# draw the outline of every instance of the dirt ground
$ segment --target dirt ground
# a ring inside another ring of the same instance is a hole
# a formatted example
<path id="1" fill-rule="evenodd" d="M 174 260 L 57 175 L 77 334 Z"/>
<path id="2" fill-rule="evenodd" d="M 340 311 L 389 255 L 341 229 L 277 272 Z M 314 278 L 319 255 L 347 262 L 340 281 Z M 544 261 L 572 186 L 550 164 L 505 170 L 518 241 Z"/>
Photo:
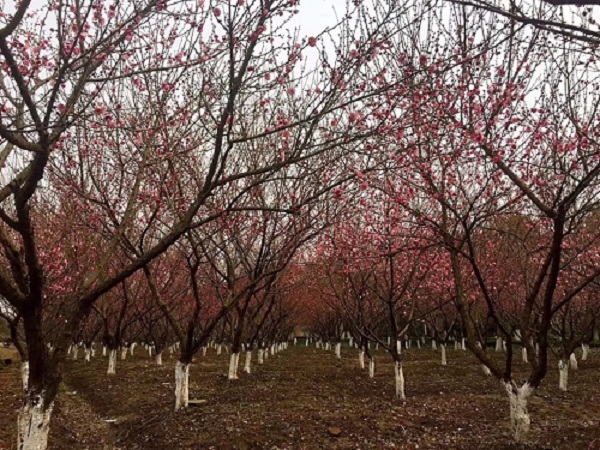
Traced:
<path id="1" fill-rule="evenodd" d="M 263 366 L 253 365 L 254 374 L 240 374 L 240 380 L 232 383 L 224 378 L 229 356 L 210 349 L 206 357 L 198 356 L 191 368 L 190 398 L 207 400 L 203 405 L 178 413 L 173 412 L 174 358 L 164 355 L 164 366 L 157 367 L 144 349 L 137 347 L 134 356 L 117 363 L 117 376 L 106 376 L 107 359 L 97 355 L 90 364 L 81 360 L 69 362 L 67 375 L 52 418 L 50 448 L 86 450 L 247 449 L 485 449 L 498 450 L 521 449 L 600 449 L 600 354 L 595 353 L 570 374 L 570 392 L 559 393 L 557 370 L 552 370 L 530 403 L 531 431 L 528 444 L 514 445 L 508 434 L 508 399 L 498 382 L 483 375 L 479 364 L 465 351 L 448 349 L 448 367 L 439 364 L 439 349 L 406 350 L 405 375 L 408 400 L 403 402 L 394 401 L 393 370 L 388 355 L 376 351 L 377 371 L 374 380 L 358 368 L 358 350 L 343 348 L 341 361 L 329 352 L 299 345 L 268 359 Z M 0 368 L 0 449 L 14 449 L 17 410 L 20 400 L 20 380 L 17 364 Z M 339 428 L 340 436 L 331 436 L 331 427 Z M 526 367 L 518 363 L 519 371 Z"/>

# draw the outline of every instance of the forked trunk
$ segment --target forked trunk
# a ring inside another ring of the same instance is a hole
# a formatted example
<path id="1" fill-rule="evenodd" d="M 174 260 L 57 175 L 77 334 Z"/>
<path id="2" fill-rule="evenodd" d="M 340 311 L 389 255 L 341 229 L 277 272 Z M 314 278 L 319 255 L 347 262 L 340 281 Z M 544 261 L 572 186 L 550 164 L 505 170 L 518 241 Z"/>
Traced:
<path id="1" fill-rule="evenodd" d="M 559 373 L 559 389 L 562 391 L 567 391 L 568 387 L 569 364 L 565 361 L 561 359 L 558 363 Z"/>
<path id="2" fill-rule="evenodd" d="M 109 350 L 108 359 L 108 367 L 107 374 L 109 375 L 113 375 L 117 372 L 116 371 L 117 351 L 115 349 L 111 349 Z"/>
<path id="3" fill-rule="evenodd" d="M 405 391 L 405 384 L 402 365 L 401 361 L 395 361 L 395 384 L 396 398 L 397 398 L 403 401 L 406 400 Z"/>
<path id="4" fill-rule="evenodd" d="M 530 418 L 527 411 L 527 406 L 528 400 L 534 391 L 534 390 L 527 382 L 519 388 L 514 384 L 510 382 L 505 382 L 504 385 L 509 396 L 510 408 L 511 432 L 516 442 L 520 442 L 524 440 L 529 429 L 530 423 Z"/>
<path id="5" fill-rule="evenodd" d="M 175 367 L 175 411 L 188 407 L 189 399 L 189 363 L 182 363 L 181 361 L 177 361 Z"/>
<path id="6" fill-rule="evenodd" d="M 20 409 L 18 417 L 18 438 L 17 449 L 22 450 L 45 450 L 47 447 L 50 421 L 53 407 L 53 401 L 46 405 L 44 402 L 43 393 L 31 396 L 27 396 L 25 403 Z"/>
<path id="7" fill-rule="evenodd" d="M 248 374 L 252 373 L 251 372 L 251 363 L 252 351 L 250 350 L 246 350 L 245 362 L 244 367 L 244 372 Z"/>

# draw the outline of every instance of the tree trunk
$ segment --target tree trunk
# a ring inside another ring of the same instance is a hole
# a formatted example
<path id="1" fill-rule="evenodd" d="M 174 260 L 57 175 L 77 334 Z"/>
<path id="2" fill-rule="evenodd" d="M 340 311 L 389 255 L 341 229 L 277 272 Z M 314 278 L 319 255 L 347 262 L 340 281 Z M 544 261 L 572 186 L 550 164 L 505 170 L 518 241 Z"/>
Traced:
<path id="1" fill-rule="evenodd" d="M 236 353 L 232 352 L 230 356 L 229 368 L 228 373 L 228 380 L 235 380 L 239 377 L 237 377 L 236 364 L 236 360 L 239 353 Z"/>
<path id="2" fill-rule="evenodd" d="M 27 392 L 28 388 L 29 374 L 29 362 L 27 361 L 23 361 L 21 365 L 21 372 L 23 391 Z"/>
<path id="3" fill-rule="evenodd" d="M 431 343 L 431 347 L 433 350 L 437 350 L 437 344 L 435 340 L 436 339 L 432 339 Z"/>
<path id="4" fill-rule="evenodd" d="M 589 345 L 587 344 L 582 344 L 582 356 L 581 360 L 585 362 L 588 358 L 589 352 Z"/>
<path id="5" fill-rule="evenodd" d="M 491 376 L 492 374 L 490 369 L 486 365 L 482 364 L 482 369 L 485 375 L 487 376 Z"/>
<path id="6" fill-rule="evenodd" d="M 90 362 L 91 356 L 91 349 L 86 347 L 84 350 L 84 358 L 85 362 Z"/>
<path id="7" fill-rule="evenodd" d="M 336 357 L 339 359 L 341 359 L 341 343 L 336 343 L 335 350 Z"/>
<path id="8" fill-rule="evenodd" d="M 373 357 L 371 356 L 369 359 L 369 377 L 372 378 L 374 377 L 375 371 L 375 362 Z"/>
<path id="9" fill-rule="evenodd" d="M 359 367 L 362 369 L 366 368 L 365 367 L 365 363 L 364 358 L 365 354 L 364 350 L 361 349 L 359 352 Z"/>
<path id="10" fill-rule="evenodd" d="M 157 352 L 155 356 L 155 359 L 157 366 L 162 366 L 162 350 L 161 352 Z"/>
<path id="11" fill-rule="evenodd" d="M 18 438 L 17 449 L 22 450 L 45 450 L 47 447 L 50 421 L 53 407 L 53 401 L 46 405 L 44 403 L 43 394 L 37 394 L 32 396 L 28 395 L 24 405 L 20 409 L 18 417 Z"/>
<path id="12" fill-rule="evenodd" d="M 264 364 L 264 350 L 261 348 L 259 348 L 258 351 L 258 364 L 260 365 Z"/>
<path id="13" fill-rule="evenodd" d="M 116 349 L 111 349 L 109 350 L 108 359 L 109 359 L 108 363 L 108 367 L 107 374 L 110 375 L 114 375 L 116 372 L 117 351 Z"/>
<path id="14" fill-rule="evenodd" d="M 72 358 L 73 360 L 77 360 L 78 356 L 78 346 L 76 345 L 74 345 L 72 349 Z"/>
<path id="15" fill-rule="evenodd" d="M 405 384 L 402 365 L 401 361 L 395 361 L 395 385 L 396 397 L 401 400 L 406 400 L 405 391 Z"/>
<path id="16" fill-rule="evenodd" d="M 106 346 L 103 346 L 103 356 L 106 357 L 107 355 L 107 350 Z"/>
<path id="17" fill-rule="evenodd" d="M 511 431 L 516 442 L 521 442 L 525 437 L 529 429 L 530 423 L 530 418 L 527 411 L 527 403 L 534 390 L 527 382 L 522 387 L 518 388 L 513 384 L 509 382 L 504 383 L 504 384 L 509 396 L 510 408 Z"/>
<path id="18" fill-rule="evenodd" d="M 190 364 L 177 361 L 175 367 L 175 411 L 188 407 L 189 397 L 189 370 Z"/>
<path id="19" fill-rule="evenodd" d="M 247 349 L 249 350 L 246 350 L 246 354 L 244 368 L 244 372 L 248 374 L 252 373 L 251 372 L 251 361 L 252 353 L 251 349 Z"/>
<path id="20" fill-rule="evenodd" d="M 446 346 L 445 344 L 441 344 L 440 346 L 441 350 L 441 364 L 442 366 L 446 366 L 447 365 L 446 352 Z"/>
<path id="21" fill-rule="evenodd" d="M 217 355 L 221 355 L 222 351 L 222 346 L 220 343 L 217 347 Z"/>
<path id="22" fill-rule="evenodd" d="M 496 342 L 495 351 L 499 352 L 502 351 L 503 347 L 503 339 L 499 336 L 496 337 Z"/>
<path id="23" fill-rule="evenodd" d="M 527 351 L 526 347 L 523 347 L 522 350 L 522 359 L 524 363 L 528 363 L 528 358 Z"/>
<path id="24" fill-rule="evenodd" d="M 568 376 L 569 364 L 561 359 L 558 363 L 559 373 L 559 389 L 562 391 L 567 391 L 568 387 Z"/>
<path id="25" fill-rule="evenodd" d="M 126 360 L 127 352 L 127 347 L 122 347 L 121 350 L 121 360 Z"/>
<path id="26" fill-rule="evenodd" d="M 202 348 L 202 355 L 205 356 L 206 356 L 207 352 L 207 347 L 205 346 L 203 347 Z"/>
<path id="27" fill-rule="evenodd" d="M 570 354 L 570 368 L 574 370 L 577 370 L 578 368 L 578 362 L 576 356 L 576 355 L 574 352 Z"/>

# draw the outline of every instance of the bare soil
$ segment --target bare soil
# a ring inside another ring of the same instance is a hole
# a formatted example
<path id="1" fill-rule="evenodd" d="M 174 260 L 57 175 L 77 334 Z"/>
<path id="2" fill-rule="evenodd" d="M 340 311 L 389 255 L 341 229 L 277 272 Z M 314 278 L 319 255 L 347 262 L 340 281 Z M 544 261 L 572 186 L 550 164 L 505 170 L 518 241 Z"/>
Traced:
<path id="1" fill-rule="evenodd" d="M 589 360 L 580 362 L 578 371 L 570 371 L 570 391 L 562 394 L 558 389 L 558 370 L 551 370 L 542 386 L 530 402 L 531 430 L 528 443 L 517 445 L 510 440 L 508 425 L 508 399 L 498 381 L 484 375 L 480 366 L 467 351 L 448 349 L 448 366 L 441 367 L 439 351 L 410 349 L 405 352 L 404 368 L 408 400 L 400 403 L 394 399 L 393 368 L 389 357 L 381 351 L 376 352 L 377 369 L 375 379 L 369 379 L 367 371 L 358 369 L 358 350 L 344 347 L 341 361 L 329 352 L 299 345 L 270 357 L 262 367 L 254 364 L 252 375 L 241 373 L 238 381 L 228 382 L 225 377 L 229 356 L 210 349 L 206 357 L 198 356 L 190 370 L 190 398 L 207 400 L 202 405 L 177 413 L 173 411 L 174 359 L 165 351 L 163 367 L 157 367 L 144 349 L 137 347 L 134 356 L 117 363 L 117 375 L 110 377 L 106 375 L 107 358 L 97 355 L 91 362 L 71 361 L 52 418 L 50 449 L 131 450 L 198 449 L 237 450 L 260 449 L 487 449 L 491 450 L 544 449 L 600 449 L 600 353 L 592 353 Z M 0 367 L 0 449 L 15 449 L 17 408 L 20 402 L 20 377 L 17 363 Z M 524 372 L 526 365 L 517 362 L 517 369 Z"/>

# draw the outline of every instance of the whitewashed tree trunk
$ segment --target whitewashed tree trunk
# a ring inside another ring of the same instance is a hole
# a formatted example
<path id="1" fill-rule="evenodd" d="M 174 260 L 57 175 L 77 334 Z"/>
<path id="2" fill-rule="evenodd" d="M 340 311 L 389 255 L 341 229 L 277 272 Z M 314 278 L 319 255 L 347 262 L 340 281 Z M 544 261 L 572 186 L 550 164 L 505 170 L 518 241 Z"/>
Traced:
<path id="1" fill-rule="evenodd" d="M 589 345 L 587 344 L 582 344 L 582 361 L 586 361 L 588 359 L 589 353 Z"/>
<path id="2" fill-rule="evenodd" d="M 363 369 L 365 368 L 365 364 L 364 357 L 365 353 L 364 350 L 361 349 L 359 352 L 359 366 L 362 370 Z"/>
<path id="3" fill-rule="evenodd" d="M 152 346 L 148 346 L 148 356 L 151 357 L 152 357 Z"/>
<path id="4" fill-rule="evenodd" d="M 264 350 L 261 348 L 259 348 L 258 351 L 258 364 L 260 365 L 264 364 Z"/>
<path id="5" fill-rule="evenodd" d="M 188 407 L 189 399 L 189 369 L 190 365 L 177 361 L 175 365 L 175 411 Z"/>
<path id="6" fill-rule="evenodd" d="M 466 344 L 466 340 L 463 336 L 461 344 L 461 349 L 464 351 L 468 350 L 467 349 Z"/>
<path id="7" fill-rule="evenodd" d="M 396 349 L 399 355 L 400 354 L 402 353 L 402 347 L 401 342 L 402 341 L 398 340 L 396 342 Z"/>
<path id="8" fill-rule="evenodd" d="M 22 450 L 45 450 L 47 446 L 50 422 L 53 407 L 53 403 L 44 406 L 43 393 L 27 399 L 25 406 L 21 407 L 18 417 L 18 436 L 17 449 Z"/>
<path id="9" fill-rule="evenodd" d="M 527 383 L 518 388 L 510 383 L 504 383 L 505 387 L 509 396 L 511 428 L 514 440 L 520 442 L 523 440 L 529 429 L 530 423 L 530 418 L 527 411 L 527 406 L 528 400 L 534 391 L 532 387 Z"/>
<path id="10" fill-rule="evenodd" d="M 222 351 L 222 346 L 220 343 L 217 347 L 217 355 L 221 355 Z"/>
<path id="11" fill-rule="evenodd" d="M 522 350 L 522 359 L 524 363 L 528 363 L 527 347 L 523 347 Z"/>
<path id="12" fill-rule="evenodd" d="M 570 368 L 574 370 L 577 370 L 578 368 L 578 362 L 576 356 L 577 355 L 573 352 L 570 356 Z"/>
<path id="13" fill-rule="evenodd" d="M 252 353 L 251 349 L 247 349 L 246 352 L 244 368 L 244 372 L 250 374 L 251 372 L 251 361 Z"/>
<path id="14" fill-rule="evenodd" d="M 351 348 L 353 344 L 353 338 L 351 337 L 350 336 L 348 344 Z"/>
<path id="15" fill-rule="evenodd" d="M 341 359 L 341 343 L 336 343 L 335 348 L 335 354 L 338 359 Z"/>
<path id="16" fill-rule="evenodd" d="M 78 347 L 76 344 L 72 349 L 72 358 L 73 360 L 77 360 L 78 358 Z"/>
<path id="17" fill-rule="evenodd" d="M 375 373 L 375 362 L 373 357 L 370 357 L 369 360 L 369 377 L 372 378 L 374 377 Z"/>
<path id="18" fill-rule="evenodd" d="M 436 339 L 432 339 L 431 343 L 431 347 L 433 350 L 437 350 L 437 344 L 435 340 Z"/>
<path id="19" fill-rule="evenodd" d="M 235 370 L 235 362 L 237 353 L 231 353 L 230 357 L 228 375 L 228 380 L 233 380 L 237 379 L 236 373 Z"/>
<path id="20" fill-rule="evenodd" d="M 106 357 L 107 355 L 107 350 L 106 346 L 103 346 L 103 352 L 102 350 L 103 357 Z"/>
<path id="21" fill-rule="evenodd" d="M 128 347 L 122 347 L 121 350 L 121 360 L 126 360 Z"/>
<path id="22" fill-rule="evenodd" d="M 499 336 L 496 337 L 496 342 L 495 351 L 500 352 L 498 351 L 502 351 L 503 347 L 503 339 Z"/>
<path id="23" fill-rule="evenodd" d="M 482 369 L 484 373 L 486 376 L 490 376 L 492 375 L 491 371 L 487 366 L 482 364 Z"/>
<path id="24" fill-rule="evenodd" d="M 136 345 L 136 343 L 132 343 L 130 347 L 130 355 L 133 356 L 134 354 L 134 349 Z"/>
<path id="25" fill-rule="evenodd" d="M 238 375 L 239 359 L 240 353 L 238 352 L 235 353 L 234 369 L 234 373 L 235 379 L 238 379 Z"/>
<path id="26" fill-rule="evenodd" d="M 158 366 L 162 366 L 163 362 L 162 361 L 162 351 L 155 355 L 155 361 L 157 365 Z"/>
<path id="27" fill-rule="evenodd" d="M 395 364 L 395 383 L 396 397 L 401 400 L 406 400 L 405 391 L 405 384 L 403 372 L 402 363 L 397 361 Z"/>
<path id="28" fill-rule="evenodd" d="M 110 375 L 114 375 L 116 372 L 117 350 L 110 349 L 108 353 L 108 367 L 107 374 Z"/>
<path id="29" fill-rule="evenodd" d="M 568 387 L 568 376 L 569 364 L 561 359 L 558 363 L 559 373 L 559 389 L 562 391 L 567 391 Z"/>
<path id="30" fill-rule="evenodd" d="M 446 346 L 445 344 L 441 344 L 440 346 L 441 350 L 441 364 L 442 366 L 446 366 L 447 365 L 446 352 Z"/>
<path id="31" fill-rule="evenodd" d="M 29 373 L 29 362 L 27 361 L 23 361 L 21 365 L 21 374 L 23 390 L 25 393 L 28 389 Z"/>
<path id="32" fill-rule="evenodd" d="M 267 361 L 269 357 L 269 348 L 265 348 L 263 354 L 264 361 Z"/>
<path id="33" fill-rule="evenodd" d="M 94 358 L 96 353 L 96 351 L 95 347 L 91 347 L 91 357 Z"/>
<path id="34" fill-rule="evenodd" d="M 90 362 L 91 356 L 91 349 L 87 348 L 85 348 L 84 351 L 84 358 L 85 362 Z"/>
<path id="35" fill-rule="evenodd" d="M 202 355 L 205 356 L 206 356 L 207 352 L 207 348 L 205 345 L 202 349 Z"/>

